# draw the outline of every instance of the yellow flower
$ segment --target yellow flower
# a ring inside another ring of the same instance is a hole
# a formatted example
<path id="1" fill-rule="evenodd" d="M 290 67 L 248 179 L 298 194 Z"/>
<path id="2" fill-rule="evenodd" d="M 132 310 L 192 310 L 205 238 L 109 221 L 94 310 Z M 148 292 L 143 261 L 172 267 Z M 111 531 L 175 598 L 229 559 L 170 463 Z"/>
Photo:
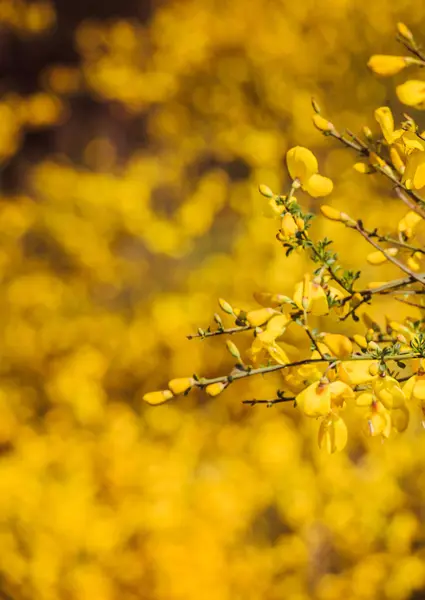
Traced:
<path id="1" fill-rule="evenodd" d="M 385 139 L 388 144 L 391 144 L 402 136 L 404 132 L 402 129 L 394 131 L 394 121 L 392 113 L 389 107 L 384 106 L 376 109 L 374 114 L 376 120 L 380 126 Z"/>
<path id="2" fill-rule="evenodd" d="M 318 444 L 320 448 L 331 454 L 337 451 L 341 451 L 346 445 L 348 437 L 348 434 L 346 425 L 342 418 L 336 415 L 330 415 L 322 420 L 319 430 L 318 437 Z"/>
<path id="3" fill-rule="evenodd" d="M 406 263 L 409 268 L 413 271 L 418 273 L 421 269 L 421 263 L 420 261 L 422 257 L 422 253 L 416 252 L 413 256 L 409 256 L 407 259 Z"/>
<path id="4" fill-rule="evenodd" d="M 264 355 L 268 354 L 277 364 L 288 364 L 290 361 L 283 349 L 275 342 L 267 332 L 262 332 L 255 337 L 250 350 L 250 354 L 254 362 L 257 362 L 263 359 Z"/>
<path id="5" fill-rule="evenodd" d="M 410 238 L 414 235 L 414 230 L 418 224 L 423 220 L 420 215 L 413 211 L 409 211 L 398 223 L 398 231 L 404 234 L 406 238 Z"/>
<path id="6" fill-rule="evenodd" d="M 318 130 L 323 132 L 327 132 L 335 130 L 334 129 L 334 125 L 326 119 L 319 114 L 315 113 L 312 118 L 313 119 L 313 123 Z"/>
<path id="7" fill-rule="evenodd" d="M 338 210 L 328 205 L 321 205 L 320 209 L 322 213 L 327 219 L 337 221 L 342 221 L 341 215 L 341 211 Z"/>
<path id="8" fill-rule="evenodd" d="M 332 355 L 338 358 L 346 357 L 351 355 L 353 350 L 352 343 L 349 338 L 343 335 L 339 334 L 325 334 L 322 339 L 323 343 L 328 347 Z"/>
<path id="9" fill-rule="evenodd" d="M 408 41 L 412 42 L 414 38 L 412 33 L 408 27 L 402 22 L 398 22 L 397 25 L 397 30 L 400 36 L 404 38 Z"/>
<path id="10" fill-rule="evenodd" d="M 143 395 L 143 400 L 151 405 L 159 405 L 164 403 L 169 400 L 173 397 L 173 393 L 169 390 L 163 390 L 159 391 L 149 392 Z"/>
<path id="11" fill-rule="evenodd" d="M 398 432 L 402 432 L 406 430 L 408 426 L 410 418 L 410 413 L 406 405 L 401 407 L 393 410 L 391 414 L 391 419 L 393 428 L 395 428 Z"/>
<path id="12" fill-rule="evenodd" d="M 388 260 L 387 256 L 383 252 L 379 251 L 375 251 L 368 254 L 366 258 L 369 264 L 378 265 L 382 264 Z M 397 255 L 399 249 L 395 248 L 389 248 L 384 250 L 386 254 L 393 257 Z"/>
<path id="13" fill-rule="evenodd" d="M 273 198 L 274 195 L 272 191 L 268 186 L 264 184 L 260 184 L 259 187 L 259 192 L 265 197 L 269 198 Z"/>
<path id="14" fill-rule="evenodd" d="M 406 167 L 402 179 L 402 181 L 408 189 L 420 189 L 425 186 L 425 152 L 418 150 L 412 152 L 407 156 Z"/>
<path id="15" fill-rule="evenodd" d="M 370 165 L 363 162 L 358 162 L 353 165 L 354 170 L 361 174 L 369 174 L 375 172 L 375 169 Z"/>
<path id="16" fill-rule="evenodd" d="M 337 300 L 342 301 L 346 296 L 346 292 L 332 286 L 330 286 L 328 290 L 328 295 L 333 301 Z M 348 313 L 350 309 L 350 304 L 348 301 L 343 304 L 338 306 L 339 305 L 333 305 L 333 310 L 336 315 L 342 317 Z"/>
<path id="17" fill-rule="evenodd" d="M 271 307 L 269 306 L 276 307 L 281 306 L 285 301 L 290 300 L 287 296 L 280 294 L 276 294 L 268 292 L 254 292 L 253 295 L 255 299 L 261 306 L 266 307 Z"/>
<path id="18" fill-rule="evenodd" d="M 425 374 L 415 374 L 407 380 L 403 387 L 403 391 L 405 396 L 408 400 L 414 400 L 418 402 L 420 406 L 425 407 Z"/>
<path id="19" fill-rule="evenodd" d="M 287 165 L 289 173 L 292 179 L 298 181 L 302 189 L 313 197 L 325 196 L 331 193 L 333 188 L 333 184 L 331 180 L 318 174 L 318 163 L 316 158 L 312 152 L 306 148 L 298 146 L 288 150 L 286 157 Z"/>
<path id="20" fill-rule="evenodd" d="M 249 311 L 246 315 L 246 319 L 251 326 L 255 327 L 260 326 L 267 322 L 273 315 L 278 314 L 277 311 L 271 308 L 262 308 L 257 310 Z"/>
<path id="21" fill-rule="evenodd" d="M 294 237 L 299 230 L 294 218 L 290 212 L 286 212 L 282 218 L 281 227 L 281 232 L 284 238 Z"/>
<path id="22" fill-rule="evenodd" d="M 254 361 L 258 361 L 261 356 L 267 353 L 279 364 L 286 364 L 290 362 L 288 357 L 284 351 L 275 341 L 279 337 L 283 335 L 287 326 L 293 321 L 287 316 L 282 314 L 278 314 L 272 317 L 267 324 L 265 331 L 260 331 L 255 338 L 251 347 L 251 355 Z"/>
<path id="23" fill-rule="evenodd" d="M 396 87 L 396 92 L 400 102 L 409 106 L 413 106 L 417 108 L 423 108 L 423 104 L 425 101 L 425 82 L 418 80 L 408 80 L 403 84 Z"/>
<path id="24" fill-rule="evenodd" d="M 355 395 L 352 389 L 348 384 L 341 381 L 336 380 L 329 384 L 329 388 L 331 393 L 331 401 L 332 407 L 337 408 L 343 407 L 345 400 L 354 398 Z"/>
<path id="25" fill-rule="evenodd" d="M 393 408 L 399 408 L 405 404 L 405 395 L 398 381 L 389 375 L 382 376 L 378 375 L 374 380 L 372 384 L 373 391 L 377 399 L 389 410 Z"/>
<path id="26" fill-rule="evenodd" d="M 227 386 L 227 384 L 222 382 L 215 382 L 217 383 L 210 384 L 206 386 L 205 390 L 208 395 L 212 397 L 214 397 L 220 394 Z"/>
<path id="27" fill-rule="evenodd" d="M 287 315 L 279 314 L 272 317 L 267 324 L 266 328 L 266 332 L 272 341 L 283 335 L 287 327 L 292 321 Z"/>
<path id="28" fill-rule="evenodd" d="M 392 422 L 390 414 L 381 402 L 373 402 L 370 412 L 366 415 L 368 430 L 369 434 L 374 437 L 380 435 L 386 438 L 388 438 L 391 432 Z"/>
<path id="29" fill-rule="evenodd" d="M 367 342 L 366 338 L 362 335 L 358 334 L 354 334 L 353 338 L 357 345 L 362 349 L 366 349 L 367 347 Z"/>
<path id="30" fill-rule="evenodd" d="M 304 413 L 307 416 L 316 418 L 321 416 L 325 416 L 329 414 L 331 410 L 331 392 L 329 382 L 321 380 L 312 384 L 306 388 L 296 396 L 296 404 Z"/>
<path id="31" fill-rule="evenodd" d="M 338 375 L 341 380 L 351 385 L 357 385 L 369 382 L 373 379 L 373 375 L 370 374 L 370 366 L 378 364 L 377 361 L 369 360 L 365 361 L 343 361 L 338 366 Z"/>
<path id="32" fill-rule="evenodd" d="M 229 352 L 233 357 L 240 361 L 241 359 L 240 351 L 239 350 L 235 344 L 230 340 L 227 340 L 226 345 Z"/>
<path id="33" fill-rule="evenodd" d="M 328 314 L 329 310 L 326 294 L 320 284 L 316 281 L 310 281 L 309 275 L 305 275 L 304 280 L 296 284 L 293 299 L 296 304 L 301 310 L 305 310 L 315 316 L 322 316 Z"/>
<path id="34" fill-rule="evenodd" d="M 182 394 L 187 391 L 196 383 L 194 379 L 190 377 L 186 377 L 184 378 L 179 378 L 173 379 L 169 381 L 168 386 L 174 395 Z"/>
<path id="35" fill-rule="evenodd" d="M 398 173 L 403 174 L 405 170 L 405 164 L 402 159 L 396 147 L 392 146 L 390 149 L 390 153 L 391 161 L 393 166 L 397 171 Z"/>
<path id="36" fill-rule="evenodd" d="M 379 75 L 386 76 L 394 75 L 406 67 L 409 61 L 406 60 L 406 57 L 385 55 L 373 55 L 368 62 L 368 67 L 374 72 Z"/>

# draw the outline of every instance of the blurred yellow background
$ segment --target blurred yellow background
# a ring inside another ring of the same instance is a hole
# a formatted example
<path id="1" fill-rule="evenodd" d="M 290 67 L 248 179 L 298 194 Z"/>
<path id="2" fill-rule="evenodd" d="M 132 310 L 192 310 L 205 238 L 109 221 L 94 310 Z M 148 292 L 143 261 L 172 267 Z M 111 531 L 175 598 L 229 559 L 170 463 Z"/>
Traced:
<path id="1" fill-rule="evenodd" d="M 292 407 L 243 407 L 241 399 L 273 394 L 280 377 L 242 382 L 214 400 L 197 393 L 155 409 L 140 401 L 146 391 L 164 388 L 171 377 L 224 374 L 232 367 L 222 339 L 189 342 L 185 336 L 210 323 L 219 297 L 246 308 L 255 307 L 252 292 L 262 290 L 290 294 L 307 267 L 303 255 L 287 258 L 275 239 L 276 223 L 263 217 L 264 199 L 258 193 L 259 182 L 284 193 L 289 181 L 283 164 L 286 151 L 296 143 L 311 148 L 319 158 L 321 172 L 336 184 L 330 203 L 367 223 L 390 229 L 404 213 L 385 182 L 353 172 L 354 157 L 321 136 L 312 126 L 310 100 L 313 95 L 336 125 L 357 131 L 364 124 L 374 127 L 372 110 L 385 103 L 401 116 L 392 81 L 376 79 L 365 66 L 371 53 L 398 53 L 394 36 L 396 21 L 404 21 L 421 36 L 425 5 L 417 0 L 362 2 L 346 0 L 232 0 L 133 0 L 48 3 L 0 0 L 0 157 L 2 170 L 0 208 L 0 589 L 9 600 L 266 600 L 413 599 L 425 598 L 425 435 L 417 422 L 403 435 L 378 445 L 353 428 L 347 451 L 335 456 L 322 455 L 316 447 L 316 423 L 300 417 Z M 363 259 L 370 250 L 362 240 L 318 218 L 311 235 L 333 237 L 345 268 L 363 268 L 363 282 L 379 280 L 396 271 L 368 266 Z M 402 314 L 402 305 L 380 305 L 376 313 Z M 317 214 L 320 203 L 300 194 L 299 200 Z M 330 331 L 341 330 L 335 321 L 323 325 Z"/>

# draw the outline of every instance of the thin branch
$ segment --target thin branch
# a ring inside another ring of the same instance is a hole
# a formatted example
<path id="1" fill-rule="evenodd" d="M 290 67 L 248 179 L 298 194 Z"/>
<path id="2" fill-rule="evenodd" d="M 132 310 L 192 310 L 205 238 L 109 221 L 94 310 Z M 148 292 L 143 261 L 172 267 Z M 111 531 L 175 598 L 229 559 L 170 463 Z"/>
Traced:
<path id="1" fill-rule="evenodd" d="M 227 334 L 232 335 L 237 333 L 254 329 L 254 327 L 250 325 L 235 327 L 234 328 L 220 329 L 213 331 L 206 331 L 202 333 L 193 334 L 191 335 L 187 335 L 187 339 L 190 340 L 194 339 L 199 338 L 203 339 L 204 338 L 210 337 Z"/>
<path id="2" fill-rule="evenodd" d="M 348 225 L 352 228 L 357 230 L 368 243 L 370 243 L 375 249 L 379 251 L 385 256 L 387 260 L 391 262 L 401 270 L 407 274 L 410 278 L 423 285 L 425 285 L 425 278 L 423 275 L 414 273 L 412 270 L 396 258 L 392 256 L 384 249 L 370 237 L 369 233 L 363 227 L 362 223 L 359 219 L 355 225 Z"/>
<path id="3" fill-rule="evenodd" d="M 237 371 L 230 374 L 209 379 L 205 378 L 199 379 L 194 385 L 202 389 L 211 384 L 216 383 L 222 383 L 229 384 L 237 380 L 253 376 L 266 374 L 294 367 L 298 367 L 303 365 L 325 363 L 337 363 L 360 361 L 380 360 L 385 362 L 389 361 L 408 360 L 422 357 L 419 353 L 408 352 L 395 355 L 378 357 L 368 354 L 354 355 L 342 359 L 334 357 L 311 359 L 306 359 L 285 364 L 281 364 L 271 365 L 254 369 L 249 367 L 244 370 Z"/>

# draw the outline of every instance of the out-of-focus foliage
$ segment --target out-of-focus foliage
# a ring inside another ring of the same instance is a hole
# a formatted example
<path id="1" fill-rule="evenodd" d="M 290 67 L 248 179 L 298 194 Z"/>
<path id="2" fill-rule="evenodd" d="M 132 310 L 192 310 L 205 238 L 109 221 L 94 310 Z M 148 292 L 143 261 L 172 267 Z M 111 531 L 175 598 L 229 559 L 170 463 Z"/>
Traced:
<path id="1" fill-rule="evenodd" d="M 62 63 L 55 60 L 55 35 L 36 87 L 30 91 L 3 81 L 0 105 L 0 160 L 12 182 L 0 198 L 0 344 L 0 570 L 2 591 L 14 600 L 40 599 L 273 600 L 408 598 L 425 586 L 422 507 L 425 500 L 425 438 L 415 427 L 382 445 L 359 435 L 341 455 L 323 456 L 316 447 L 315 424 L 301 420 L 292 408 L 242 407 L 240 399 L 275 389 L 274 381 L 244 382 L 218 398 L 190 397 L 152 409 L 141 403 L 141 396 L 171 378 L 198 370 L 214 376 L 229 365 L 220 340 L 208 346 L 184 338 L 216 310 L 216 297 L 223 296 L 237 306 L 249 304 L 254 289 L 288 293 L 305 272 L 304 257 L 296 254 L 285 260 L 272 222 L 264 219 L 257 187 L 260 181 L 279 191 L 288 180 L 282 163 L 287 150 L 297 142 L 312 148 L 320 159 L 321 171 L 333 178 L 335 205 L 372 223 L 397 223 L 405 212 L 381 184 L 352 172 L 352 161 L 343 150 L 324 141 L 310 123 L 310 96 L 318 96 L 332 120 L 358 130 L 364 123 L 374 127 L 373 109 L 394 102 L 393 88 L 375 80 L 365 66 L 371 52 L 387 52 L 395 22 L 403 20 L 413 29 L 425 18 L 423 8 L 415 1 L 362 3 L 342 1 L 176 1 L 153 3 L 149 18 L 94 19 L 87 13 L 72 33 L 78 59 Z M 51 4 L 5 0 L 0 1 L 0 22 L 7 36 L 31 51 L 34 34 L 48 42 L 56 18 L 60 34 L 68 30 L 60 11 L 54 17 Z M 352 233 L 318 219 L 315 232 L 332 236 L 348 269 L 363 264 L 370 248 Z M 383 300 L 373 316 L 379 319 L 415 313 L 410 307 Z M 365 281 L 393 276 L 394 268 L 364 265 Z M 26 149 L 39 139 L 37 159 Z M 95 107 L 84 120 L 85 101 Z"/>

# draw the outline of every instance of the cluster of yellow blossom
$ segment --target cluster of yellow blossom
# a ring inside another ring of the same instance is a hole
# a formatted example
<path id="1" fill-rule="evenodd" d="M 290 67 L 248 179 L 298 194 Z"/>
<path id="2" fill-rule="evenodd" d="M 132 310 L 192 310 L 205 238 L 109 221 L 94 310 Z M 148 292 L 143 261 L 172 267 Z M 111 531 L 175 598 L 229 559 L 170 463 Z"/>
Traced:
<path id="1" fill-rule="evenodd" d="M 331 268 L 344 264 L 347 283 L 360 264 L 363 272 L 355 290 L 373 292 L 401 274 L 388 258 L 379 266 L 365 262 L 371 246 L 354 229 L 357 216 L 365 214 L 366 225 L 385 222 L 381 233 L 404 266 L 410 257 L 407 245 L 420 248 L 421 232 L 416 211 L 383 194 L 373 178 L 356 176 L 349 153 L 321 138 L 306 117 L 311 94 L 324 97 L 333 120 L 359 128 L 365 115 L 387 102 L 385 86 L 362 76 L 370 47 L 381 47 L 394 22 L 412 13 L 412 27 L 424 17 L 416 2 L 354 5 L 345 1 L 291 3 L 235 0 L 231 3 L 172 0 L 153 4 L 149 22 L 125 18 L 94 22 L 89 15 L 75 31 L 75 46 L 82 60 L 74 65 L 48 64 L 40 73 L 40 91 L 3 96 L 5 110 L 2 161 L 12 157 L 19 189 L 0 198 L 1 363 L 0 368 L 0 574 L 2 595 L 18 600 L 115 600 L 263 599 L 332 600 L 339 598 L 404 600 L 419 592 L 425 584 L 425 559 L 421 545 L 425 441 L 412 417 L 404 433 L 383 444 L 386 421 L 398 432 L 406 412 L 378 398 L 380 350 L 400 343 L 400 353 L 419 342 L 421 309 L 413 306 L 420 283 L 404 285 L 404 296 L 356 294 L 351 299 L 319 261 L 313 268 L 305 256 L 311 243 Z M 421 364 L 407 361 L 400 385 L 410 412 L 423 406 Z M 25 131 L 58 124 L 57 134 L 46 136 L 46 156 L 29 170 Z M 286 193 L 266 195 L 262 205 L 255 190 L 261 180 L 276 191 L 288 180 L 284 167 L 288 148 L 306 165 L 303 171 L 293 170 Z M 281 403 L 270 410 L 240 404 L 243 398 L 275 398 L 278 402 L 297 397 L 299 410 Z M 18 8 L 22 24 L 40 4 L 3 0 L 0 5 Z M 329 136 L 339 132 L 319 113 L 313 115 L 315 127 Z M 266 377 L 241 377 L 251 367 L 277 370 Z M 327 245 L 315 243 L 330 235 L 340 255 L 334 264 Z M 206 315 L 215 312 L 217 295 L 223 315 L 214 315 L 215 329 L 207 330 Z M 198 338 L 212 337 L 211 345 L 184 338 L 202 324 Z M 57 36 L 45 37 L 48 56 L 56 56 Z M 229 321 L 239 337 L 214 336 Z M 354 407 L 362 392 L 373 395 L 368 406 Z M 380 174 L 380 163 L 363 155 L 367 168 Z M 330 192 L 332 179 L 336 191 L 319 210 L 321 194 Z M 327 371 L 319 353 L 339 360 Z M 221 378 L 231 359 L 234 383 Z M 279 223 L 260 218 L 264 207 Z M 152 394 L 168 377 L 170 389 Z M 394 393 L 389 378 L 399 378 L 387 372 L 381 377 Z M 201 385 L 209 394 L 184 393 Z M 283 369 L 287 362 L 305 361 L 310 363 Z M 0 17 L 3 23 L 24 34 L 23 29 Z M 253 291 L 258 306 L 245 306 Z M 210 383 L 192 373 L 211 373 Z M 308 212 L 331 217 L 311 220 Z M 366 360 L 345 360 L 359 352 Z M 321 414 L 318 418 L 301 418 L 303 413 Z M 375 418 L 375 409 L 388 416 Z"/>

